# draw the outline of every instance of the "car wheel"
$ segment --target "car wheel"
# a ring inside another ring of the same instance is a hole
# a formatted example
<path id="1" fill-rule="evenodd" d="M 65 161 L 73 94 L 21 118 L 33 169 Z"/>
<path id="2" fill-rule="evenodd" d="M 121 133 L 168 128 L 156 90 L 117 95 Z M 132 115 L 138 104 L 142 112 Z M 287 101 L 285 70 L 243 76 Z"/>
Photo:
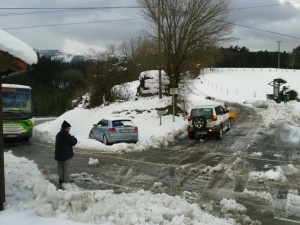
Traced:
<path id="1" fill-rule="evenodd" d="M 231 120 L 229 118 L 229 121 L 227 125 L 228 127 L 227 126 L 227 131 L 231 129 Z"/>
<path id="2" fill-rule="evenodd" d="M 89 137 L 90 139 L 94 139 L 94 137 L 92 131 L 89 132 Z"/>
<path id="3" fill-rule="evenodd" d="M 103 135 L 103 142 L 105 145 L 109 145 L 109 142 L 106 136 L 107 135 Z"/>
<path id="4" fill-rule="evenodd" d="M 192 122 L 192 124 L 194 128 L 195 129 L 200 130 L 205 128 L 207 123 L 206 118 L 202 116 L 198 116 L 194 118 Z"/>
<path id="5" fill-rule="evenodd" d="M 217 134 L 216 138 L 217 140 L 221 140 L 223 136 L 223 134 L 222 129 L 220 129 Z"/>
<path id="6" fill-rule="evenodd" d="M 29 142 L 30 138 L 31 137 L 25 137 L 24 136 L 23 141 L 28 142 Z"/>

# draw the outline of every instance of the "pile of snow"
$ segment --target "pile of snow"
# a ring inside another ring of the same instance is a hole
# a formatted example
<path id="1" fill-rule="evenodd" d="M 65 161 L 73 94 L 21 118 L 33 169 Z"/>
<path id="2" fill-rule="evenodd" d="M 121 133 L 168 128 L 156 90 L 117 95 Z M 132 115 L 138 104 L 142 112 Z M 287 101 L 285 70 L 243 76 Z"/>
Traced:
<path id="1" fill-rule="evenodd" d="M 256 181 L 260 183 L 262 183 L 266 181 L 285 181 L 286 179 L 282 170 L 278 165 L 276 168 L 275 166 L 275 170 L 273 169 L 269 170 L 265 172 L 261 171 L 254 171 L 250 172 L 249 176 L 249 180 L 252 181 Z"/>
<path id="2" fill-rule="evenodd" d="M 221 208 L 221 212 L 226 213 L 235 213 L 237 212 L 241 214 L 246 212 L 247 210 L 247 208 L 246 207 L 242 205 L 237 203 L 234 199 L 224 199 L 220 201 Z"/>
<path id="3" fill-rule="evenodd" d="M 254 152 L 250 154 L 250 156 L 254 156 L 261 157 L 262 156 L 262 152 Z"/>
<path id="4" fill-rule="evenodd" d="M 28 225 L 43 224 L 90 224 L 100 224 L 105 225 L 122 224 L 126 225 L 151 224 L 179 225 L 186 224 L 197 224 L 201 225 L 212 224 L 218 225 L 235 224 L 223 219 L 217 218 L 207 213 L 203 212 L 197 204 L 190 204 L 178 196 L 172 197 L 165 194 L 152 194 L 149 192 L 141 190 L 134 193 L 128 193 L 114 194 L 112 190 L 102 191 L 89 191 L 81 190 L 71 185 L 63 186 L 68 190 L 57 190 L 53 184 L 46 180 L 37 167 L 35 163 L 24 158 L 19 158 L 12 155 L 11 152 L 6 152 L 5 157 L 6 197 L 5 211 L 0 211 L 1 224 L 10 225 L 24 224 Z"/>
<path id="5" fill-rule="evenodd" d="M 224 216 L 226 218 L 229 220 L 237 222 L 235 223 L 238 224 L 254 224 L 258 225 L 262 224 L 258 221 L 252 221 L 250 217 L 246 215 L 247 209 L 245 206 L 238 203 L 233 199 L 225 199 L 224 197 L 224 199 L 220 201 L 221 211 L 221 212 Z"/>
<path id="6" fill-rule="evenodd" d="M 147 95 L 151 94 L 151 95 L 159 93 L 159 71 L 157 70 L 148 70 L 150 71 L 145 71 L 140 74 L 139 79 L 140 83 L 139 90 L 139 94 L 142 95 Z M 168 93 L 169 82 L 169 78 L 166 74 L 162 69 L 161 74 L 162 94 Z"/>
<path id="7" fill-rule="evenodd" d="M 98 159 L 90 158 L 89 159 L 89 163 L 88 161 L 89 166 L 99 166 L 99 160 Z"/>
<path id="8" fill-rule="evenodd" d="M 299 215 L 300 205 L 300 196 L 297 194 L 299 194 L 297 190 L 293 191 L 294 190 L 290 190 L 287 196 L 287 200 L 286 207 L 287 212 L 291 215 Z"/>
<path id="9" fill-rule="evenodd" d="M 118 98 L 121 99 L 128 100 L 133 99 L 136 94 L 137 96 L 137 91 L 140 84 L 140 81 L 135 81 L 131 82 L 127 82 L 123 84 L 119 85 L 115 85 L 112 89 L 113 94 Z"/>
<path id="10" fill-rule="evenodd" d="M 266 192 L 263 192 L 253 191 L 245 189 L 243 192 L 252 197 L 256 197 L 260 199 L 262 199 L 266 201 L 271 202 L 273 201 L 273 198 L 271 194 Z"/>

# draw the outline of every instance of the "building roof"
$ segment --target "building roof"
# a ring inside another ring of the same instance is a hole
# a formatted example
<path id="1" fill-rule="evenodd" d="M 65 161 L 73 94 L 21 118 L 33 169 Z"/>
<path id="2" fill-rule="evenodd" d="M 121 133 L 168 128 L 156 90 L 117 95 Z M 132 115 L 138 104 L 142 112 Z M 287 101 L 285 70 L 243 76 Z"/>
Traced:
<path id="1" fill-rule="evenodd" d="M 21 71 L 25 71 L 28 67 L 28 66 L 32 64 L 37 63 L 37 55 L 35 51 L 28 45 L 15 37 L 1 30 L 0 31 L 0 75 L 6 75 L 17 72 Z"/>

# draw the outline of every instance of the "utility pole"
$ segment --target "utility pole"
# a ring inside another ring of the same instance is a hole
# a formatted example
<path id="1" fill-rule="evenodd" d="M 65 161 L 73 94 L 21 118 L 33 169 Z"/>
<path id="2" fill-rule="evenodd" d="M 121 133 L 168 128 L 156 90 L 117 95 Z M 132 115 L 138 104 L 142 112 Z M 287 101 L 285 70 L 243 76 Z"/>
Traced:
<path id="1" fill-rule="evenodd" d="M 158 30 L 158 65 L 159 81 L 159 98 L 162 98 L 162 84 L 161 67 L 161 0 L 158 0 L 157 4 L 157 8 Z"/>
<path id="2" fill-rule="evenodd" d="M 278 70 L 280 67 L 280 43 L 283 41 L 277 41 L 278 43 Z"/>
<path id="3" fill-rule="evenodd" d="M 4 210 L 5 194 L 5 182 L 4 163 L 4 152 L 3 133 L 3 126 L 2 103 L 2 74 L 0 74 L 0 96 L 0 119 L 1 123 L 0 130 L 0 211 L 2 211 Z"/>

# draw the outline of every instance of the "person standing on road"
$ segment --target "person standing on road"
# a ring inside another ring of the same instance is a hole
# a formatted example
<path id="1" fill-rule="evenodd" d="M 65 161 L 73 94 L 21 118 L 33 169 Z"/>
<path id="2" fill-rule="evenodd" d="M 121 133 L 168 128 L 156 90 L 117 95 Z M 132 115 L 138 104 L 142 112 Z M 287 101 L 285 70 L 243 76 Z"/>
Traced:
<path id="1" fill-rule="evenodd" d="M 64 183 L 72 182 L 69 177 L 70 160 L 71 160 L 74 154 L 73 152 L 73 148 L 77 143 L 77 139 L 73 136 L 70 134 L 70 130 L 71 126 L 68 122 L 64 121 L 63 122 L 61 126 L 61 130 L 57 133 L 56 137 L 55 148 L 55 159 L 57 162 L 58 175 L 59 181 L 60 186 Z"/>

